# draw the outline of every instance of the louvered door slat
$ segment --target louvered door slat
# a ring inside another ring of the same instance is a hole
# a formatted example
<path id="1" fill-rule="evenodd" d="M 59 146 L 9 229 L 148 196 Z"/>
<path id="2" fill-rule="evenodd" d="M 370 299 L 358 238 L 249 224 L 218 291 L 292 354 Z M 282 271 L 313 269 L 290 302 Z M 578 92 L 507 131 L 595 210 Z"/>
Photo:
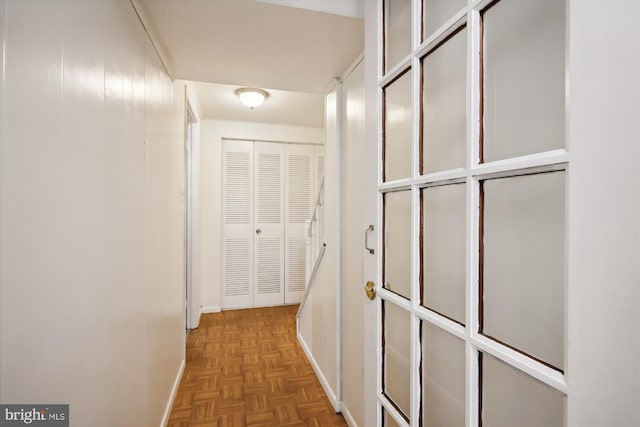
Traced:
<path id="1" fill-rule="evenodd" d="M 308 145 L 284 144 L 260 142 L 224 140 L 223 145 L 223 245 L 223 309 L 274 305 L 299 302 L 305 288 L 306 248 L 305 223 L 308 218 L 324 173 L 324 151 Z"/>
<path id="2" fill-rule="evenodd" d="M 257 208 L 258 224 L 278 224 L 282 223 L 282 211 L 281 207 L 282 195 L 282 182 L 281 171 L 282 155 L 279 153 L 265 153 L 261 152 L 257 154 L 258 159 Z"/>
<path id="3" fill-rule="evenodd" d="M 250 184 L 251 153 L 245 152 L 226 152 L 224 161 L 226 165 L 225 173 L 224 220 L 225 224 L 249 224 L 251 219 L 251 182 Z"/>
<path id="4" fill-rule="evenodd" d="M 248 239 L 240 239 L 226 238 L 224 246 L 224 252 L 226 256 L 225 268 L 224 291 L 224 295 L 228 297 L 237 296 L 249 295 L 251 291 L 251 283 L 250 270 L 247 266 L 247 261 L 250 259 L 251 249 Z"/>
<path id="5" fill-rule="evenodd" d="M 255 264 L 254 281 L 254 306 L 280 305 L 284 303 L 284 176 L 284 144 L 257 142 L 254 145 L 255 173 L 255 215 L 256 221 L 254 227 L 256 231 L 254 235 Z"/>
<path id="6" fill-rule="evenodd" d="M 235 141 L 223 141 L 223 241 L 222 249 L 223 267 L 223 308 L 241 308 L 253 306 L 253 153 L 253 144 L 249 142 Z"/>
<path id="7" fill-rule="evenodd" d="M 305 263 L 306 251 L 306 238 L 302 237 L 289 237 L 288 241 L 287 262 L 288 268 L 287 293 L 304 292 L 305 288 L 306 262 Z"/>
<path id="8" fill-rule="evenodd" d="M 305 223 L 309 218 L 314 201 L 314 175 L 313 168 L 314 146 L 290 145 L 286 149 L 286 176 L 285 181 L 287 198 L 286 202 L 285 233 L 286 238 L 285 259 L 285 303 L 294 303 L 299 302 L 304 292 L 305 283 L 304 283 L 306 268 L 306 246 Z"/>
<path id="9" fill-rule="evenodd" d="M 287 159 L 288 175 L 288 223 L 303 223 L 309 218 L 311 194 L 312 193 L 310 172 L 312 159 L 310 154 L 288 154 Z"/>
<path id="10" fill-rule="evenodd" d="M 282 238 L 260 238 L 257 245 L 256 268 L 256 292 L 259 294 L 268 294 L 281 293 L 282 285 L 281 248 Z"/>

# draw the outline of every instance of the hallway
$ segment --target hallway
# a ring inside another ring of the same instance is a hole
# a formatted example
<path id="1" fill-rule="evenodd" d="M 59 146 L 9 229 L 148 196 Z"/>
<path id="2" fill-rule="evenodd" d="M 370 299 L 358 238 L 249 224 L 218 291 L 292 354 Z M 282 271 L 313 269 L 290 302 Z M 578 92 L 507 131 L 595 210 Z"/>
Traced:
<path id="1" fill-rule="evenodd" d="M 341 415 L 335 413 L 297 341 L 295 316 L 298 305 L 287 306 L 228 311 L 203 315 L 199 328 L 190 332 L 187 341 L 187 357 L 185 370 L 169 421 L 169 427 L 198 426 L 222 427 L 231 426 L 347 426 Z"/>
<path id="2" fill-rule="evenodd" d="M 640 0 L 0 0 L 0 426 L 18 414 L 35 414 L 48 405 L 67 407 L 67 427 L 280 426 L 420 427 L 424 426 L 613 427 L 640 426 L 640 71 Z M 296 325 L 295 306 L 249 310 L 286 288 L 308 298 Z M 313 146 L 313 159 L 283 148 L 284 158 L 255 148 L 263 143 Z M 243 104 L 240 96 L 253 87 L 264 96 L 261 108 Z M 314 263 L 319 245 L 311 244 L 308 259 L 301 249 L 314 238 L 323 246 L 322 262 Z M 226 151 L 227 141 L 254 144 L 243 153 Z M 294 203 L 291 188 L 304 194 L 309 205 Z M 227 304 L 239 294 L 247 303 Z"/>

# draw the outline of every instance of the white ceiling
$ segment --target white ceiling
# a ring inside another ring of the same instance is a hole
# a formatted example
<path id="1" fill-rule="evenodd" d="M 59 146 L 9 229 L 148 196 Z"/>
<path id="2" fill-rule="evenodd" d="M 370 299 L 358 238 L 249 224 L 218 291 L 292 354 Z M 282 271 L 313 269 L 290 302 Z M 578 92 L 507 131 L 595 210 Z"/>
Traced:
<path id="1" fill-rule="evenodd" d="M 317 11 L 363 19 L 364 15 L 364 0 L 255 0 L 265 3 L 277 4 L 279 5 Z"/>
<path id="2" fill-rule="evenodd" d="M 322 127 L 324 115 L 324 96 L 320 94 L 284 91 L 267 89 L 269 96 L 263 105 L 252 110 L 241 104 L 234 92 L 241 86 L 197 82 L 193 82 L 202 108 L 202 113 L 205 118 L 213 118 L 227 120 L 236 120 Z"/>
<path id="3" fill-rule="evenodd" d="M 160 46 L 170 71 L 179 79 L 298 92 L 325 94 L 331 86 L 335 77 L 340 75 L 362 52 L 364 44 L 364 23 L 362 19 L 346 16 L 278 5 L 270 3 L 293 4 L 290 0 L 137 0 Z M 323 7 L 335 13 L 356 14 L 361 0 L 296 0 L 300 7 L 315 8 Z"/>

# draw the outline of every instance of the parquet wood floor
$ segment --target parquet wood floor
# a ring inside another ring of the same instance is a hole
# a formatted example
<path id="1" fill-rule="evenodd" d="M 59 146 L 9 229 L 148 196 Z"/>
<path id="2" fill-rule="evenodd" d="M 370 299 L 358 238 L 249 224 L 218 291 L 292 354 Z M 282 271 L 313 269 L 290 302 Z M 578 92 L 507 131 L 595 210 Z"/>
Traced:
<path id="1" fill-rule="evenodd" d="M 295 316 L 298 306 L 285 306 L 231 311 L 203 315 L 199 328 L 190 332 L 187 338 L 186 367 L 174 404 L 168 427 L 228 427 L 311 426 L 318 427 L 347 426 L 342 416 L 335 413 L 303 351 L 297 342 Z"/>

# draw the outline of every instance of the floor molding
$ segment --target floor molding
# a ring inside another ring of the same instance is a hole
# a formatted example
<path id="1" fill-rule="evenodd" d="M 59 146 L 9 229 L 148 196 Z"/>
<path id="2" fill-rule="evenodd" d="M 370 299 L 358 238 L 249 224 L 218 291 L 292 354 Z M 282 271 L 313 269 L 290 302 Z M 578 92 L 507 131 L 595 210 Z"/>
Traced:
<path id="1" fill-rule="evenodd" d="M 347 407 L 343 404 L 341 406 L 342 411 L 341 412 L 345 420 L 349 426 L 350 427 L 358 427 L 358 425 L 351 414 Z"/>
<path id="2" fill-rule="evenodd" d="M 219 306 L 203 306 L 201 310 L 201 314 L 216 313 L 221 312 L 221 307 Z"/>
<path id="3" fill-rule="evenodd" d="M 168 423 L 171 413 L 176 396 L 179 388 L 184 371 L 185 367 L 185 360 L 182 360 L 175 380 L 167 403 L 161 423 L 160 427 L 166 427 Z"/>
<path id="4" fill-rule="evenodd" d="M 336 413 L 341 413 L 341 402 L 338 401 L 335 393 L 334 393 L 316 361 L 306 343 L 304 339 L 300 333 L 298 333 L 297 336 L 299 343 L 306 355 L 319 381 Z"/>

